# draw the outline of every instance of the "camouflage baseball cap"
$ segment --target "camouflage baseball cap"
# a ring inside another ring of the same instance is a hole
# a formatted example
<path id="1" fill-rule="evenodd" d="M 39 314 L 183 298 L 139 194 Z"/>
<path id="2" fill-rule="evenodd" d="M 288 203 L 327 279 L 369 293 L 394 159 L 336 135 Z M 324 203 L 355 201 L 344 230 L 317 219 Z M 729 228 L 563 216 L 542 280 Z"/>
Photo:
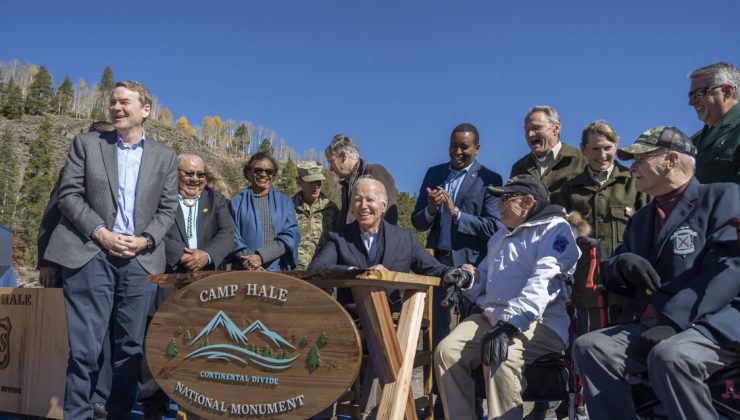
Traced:
<path id="1" fill-rule="evenodd" d="M 325 180 L 325 176 L 323 174 L 321 165 L 315 162 L 308 161 L 306 162 L 301 162 L 298 166 L 297 170 L 298 172 L 298 177 L 305 182 L 321 181 Z"/>
<path id="2" fill-rule="evenodd" d="M 618 149 L 617 156 L 623 160 L 632 160 L 635 154 L 647 153 L 662 148 L 672 150 L 695 157 L 697 153 L 696 148 L 686 134 L 675 127 L 657 126 L 647 130 L 640 135 L 634 144 Z"/>

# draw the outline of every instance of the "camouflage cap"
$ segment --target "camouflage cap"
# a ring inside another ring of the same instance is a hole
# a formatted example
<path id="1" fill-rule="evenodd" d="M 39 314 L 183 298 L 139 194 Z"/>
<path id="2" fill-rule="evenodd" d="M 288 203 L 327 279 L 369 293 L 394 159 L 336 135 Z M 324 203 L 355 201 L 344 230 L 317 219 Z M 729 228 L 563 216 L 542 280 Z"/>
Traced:
<path id="1" fill-rule="evenodd" d="M 325 180 L 325 176 L 323 174 L 322 167 L 318 163 L 311 161 L 301 162 L 301 163 L 297 165 L 298 177 L 305 182 L 321 181 Z"/>
<path id="2" fill-rule="evenodd" d="M 657 126 L 647 130 L 640 135 L 634 144 L 618 149 L 617 156 L 623 160 L 632 160 L 635 154 L 647 153 L 662 148 L 672 150 L 695 157 L 697 153 L 696 148 L 687 135 L 675 127 Z"/>

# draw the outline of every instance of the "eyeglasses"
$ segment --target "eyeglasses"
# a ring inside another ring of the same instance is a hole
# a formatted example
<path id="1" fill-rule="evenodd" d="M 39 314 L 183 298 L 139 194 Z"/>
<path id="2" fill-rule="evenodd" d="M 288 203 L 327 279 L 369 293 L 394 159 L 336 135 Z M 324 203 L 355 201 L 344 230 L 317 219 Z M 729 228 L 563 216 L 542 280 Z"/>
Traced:
<path id="1" fill-rule="evenodd" d="M 183 170 L 178 168 L 178 169 L 183 175 L 184 176 L 190 178 L 197 177 L 198 179 L 202 179 L 206 177 L 206 173 L 204 172 L 189 171 Z"/>
<path id="2" fill-rule="evenodd" d="M 264 174 L 268 176 L 273 176 L 276 170 L 272 169 L 268 169 L 255 167 L 251 169 L 253 174 L 257 175 L 262 174 Z"/>
<path id="3" fill-rule="evenodd" d="M 688 94 L 689 99 L 698 100 L 704 97 L 705 96 L 712 90 L 723 87 L 725 85 L 719 84 L 721 85 L 718 85 L 707 87 L 698 88 L 691 91 Z"/>
<path id="4" fill-rule="evenodd" d="M 517 193 L 505 193 L 507 194 L 502 194 L 500 199 L 502 203 L 509 201 L 511 199 L 523 196 L 525 194 Z"/>
<path id="5" fill-rule="evenodd" d="M 661 150 L 658 152 L 651 152 L 633 155 L 633 159 L 632 160 L 633 164 L 638 164 L 643 162 L 653 157 L 658 156 L 664 155 L 669 152 L 667 151 L 669 150 Z"/>

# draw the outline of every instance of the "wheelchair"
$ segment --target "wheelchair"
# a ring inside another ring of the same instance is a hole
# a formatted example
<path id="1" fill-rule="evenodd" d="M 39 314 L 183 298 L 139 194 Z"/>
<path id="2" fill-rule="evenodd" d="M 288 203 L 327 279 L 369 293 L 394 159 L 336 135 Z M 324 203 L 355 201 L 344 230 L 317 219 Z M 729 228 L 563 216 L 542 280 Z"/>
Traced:
<path id="1" fill-rule="evenodd" d="M 523 377 L 528 385 L 524 389 L 522 396 L 524 402 L 535 402 L 568 401 L 568 420 L 575 420 L 578 396 L 580 388 L 578 378 L 575 372 L 574 361 L 571 356 L 572 348 L 576 335 L 576 321 L 579 313 L 573 304 L 568 302 L 568 314 L 570 319 L 569 336 L 569 345 L 563 352 L 547 354 L 526 365 L 523 371 Z M 458 313 L 469 312 L 461 308 L 465 303 L 460 293 L 451 286 L 447 295 L 443 301 L 450 305 L 458 306 Z M 485 385 L 482 366 L 472 372 L 476 383 L 476 397 L 480 399 L 486 399 Z M 569 298 L 572 294 L 573 276 L 566 274 L 559 274 L 556 278 L 564 282 Z"/>

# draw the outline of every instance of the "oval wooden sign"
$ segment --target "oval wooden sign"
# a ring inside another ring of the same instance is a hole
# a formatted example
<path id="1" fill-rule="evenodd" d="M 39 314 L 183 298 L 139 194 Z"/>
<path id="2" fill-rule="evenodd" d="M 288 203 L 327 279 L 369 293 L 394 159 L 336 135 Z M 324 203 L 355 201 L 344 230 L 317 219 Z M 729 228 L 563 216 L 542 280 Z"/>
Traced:
<path id="1" fill-rule="evenodd" d="M 179 290 L 160 307 L 150 324 L 146 342 L 146 355 L 152 374 L 162 389 L 184 409 L 207 418 L 309 418 L 329 406 L 347 390 L 358 375 L 361 359 L 360 338 L 351 318 L 338 303 L 322 290 L 304 281 L 279 273 L 241 271 L 213 275 Z"/>

